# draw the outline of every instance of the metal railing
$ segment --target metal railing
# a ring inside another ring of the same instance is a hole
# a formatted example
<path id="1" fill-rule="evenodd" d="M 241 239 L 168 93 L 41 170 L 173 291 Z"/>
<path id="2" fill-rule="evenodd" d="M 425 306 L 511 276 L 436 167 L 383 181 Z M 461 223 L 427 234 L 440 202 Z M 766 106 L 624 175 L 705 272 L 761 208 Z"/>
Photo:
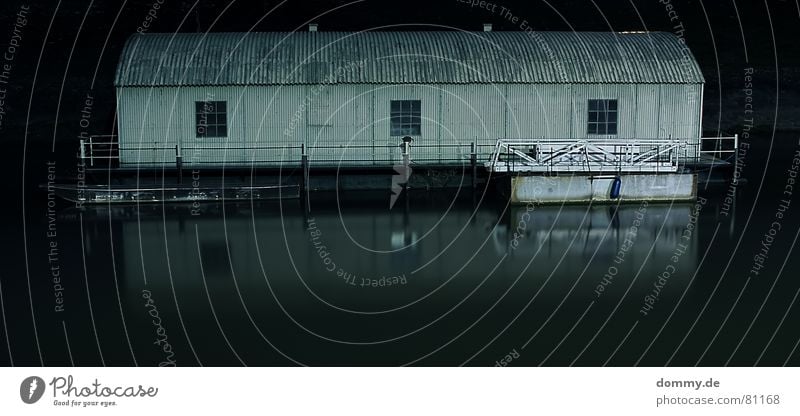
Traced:
<path id="1" fill-rule="evenodd" d="M 605 172 L 675 172 L 691 164 L 719 162 L 723 163 L 735 155 L 738 144 L 738 135 L 731 137 L 712 137 L 688 139 L 550 139 L 498 139 L 489 161 L 484 164 L 487 169 L 493 172 L 540 172 L 545 173 L 568 172 L 598 173 Z"/>
<path id="2" fill-rule="evenodd" d="M 738 135 L 730 137 L 709 137 L 689 139 L 499 139 L 493 144 L 466 143 L 462 144 L 414 144 L 410 146 L 411 152 L 410 163 L 420 165 L 471 165 L 480 164 L 495 172 L 674 172 L 687 164 L 714 160 L 723 161 L 735 158 L 738 147 Z M 180 169 L 182 165 L 197 166 L 250 166 L 254 165 L 275 166 L 301 166 L 305 164 L 339 166 L 383 166 L 403 163 L 401 144 L 317 145 L 306 146 L 302 144 L 235 146 L 194 146 L 183 149 L 176 145 L 166 146 L 157 142 L 149 146 L 120 146 L 114 135 L 99 135 L 80 140 L 79 158 L 90 166 L 174 166 Z"/>
<path id="3" fill-rule="evenodd" d="M 711 157 L 729 162 L 733 159 L 735 160 L 737 152 L 739 148 L 739 137 L 737 133 L 733 136 L 717 137 L 701 137 L 699 145 L 698 157 Z"/>
<path id="4" fill-rule="evenodd" d="M 306 146 L 301 144 L 237 146 L 195 146 L 184 148 L 174 145 L 167 146 L 157 143 L 152 145 L 122 146 L 115 140 L 115 136 L 105 135 L 103 136 L 92 136 L 87 140 L 80 140 L 78 157 L 90 166 L 153 165 L 173 165 L 179 160 L 186 165 L 229 165 L 276 164 L 299 165 L 305 156 L 310 164 L 325 165 L 355 164 L 360 165 L 384 165 L 402 162 L 402 152 L 400 144 L 350 145 L 314 145 Z M 466 144 L 416 144 L 411 146 L 414 150 L 413 164 L 469 164 L 474 158 L 476 162 L 487 161 L 494 144 L 464 143 Z"/>

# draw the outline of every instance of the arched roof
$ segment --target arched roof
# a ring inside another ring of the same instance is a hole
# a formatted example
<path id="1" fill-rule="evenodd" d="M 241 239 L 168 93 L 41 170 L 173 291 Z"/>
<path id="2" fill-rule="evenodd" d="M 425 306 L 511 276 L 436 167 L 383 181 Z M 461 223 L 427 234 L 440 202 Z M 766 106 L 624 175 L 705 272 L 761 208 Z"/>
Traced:
<path id="1" fill-rule="evenodd" d="M 406 31 L 320 32 L 286 32 L 135 34 L 126 43 L 117 69 L 115 86 L 291 85 L 327 82 L 369 84 L 442 83 L 704 83 L 703 77 L 695 58 L 682 39 L 665 32 L 542 32 L 508 31 L 473 32 L 449 31 Z"/>

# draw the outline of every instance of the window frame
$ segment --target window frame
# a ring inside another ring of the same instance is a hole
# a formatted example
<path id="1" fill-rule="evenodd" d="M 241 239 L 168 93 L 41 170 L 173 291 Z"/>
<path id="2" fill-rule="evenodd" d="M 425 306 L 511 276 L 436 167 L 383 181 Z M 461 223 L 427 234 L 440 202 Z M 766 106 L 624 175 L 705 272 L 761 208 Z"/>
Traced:
<path id="1" fill-rule="evenodd" d="M 598 136 L 614 136 L 618 134 L 619 130 L 619 108 L 618 99 L 614 98 L 606 99 L 596 99 L 592 98 L 587 100 L 587 117 L 586 126 L 587 136 L 591 135 Z"/>
<path id="2" fill-rule="evenodd" d="M 195 138 L 199 139 L 228 138 L 227 101 L 207 100 L 202 101 L 195 101 Z M 206 122 L 202 123 L 203 119 Z"/>
<path id="3" fill-rule="evenodd" d="M 392 137 L 411 136 L 421 136 L 421 100 L 415 99 L 403 99 L 401 100 L 390 100 L 389 108 L 390 122 L 389 130 Z"/>

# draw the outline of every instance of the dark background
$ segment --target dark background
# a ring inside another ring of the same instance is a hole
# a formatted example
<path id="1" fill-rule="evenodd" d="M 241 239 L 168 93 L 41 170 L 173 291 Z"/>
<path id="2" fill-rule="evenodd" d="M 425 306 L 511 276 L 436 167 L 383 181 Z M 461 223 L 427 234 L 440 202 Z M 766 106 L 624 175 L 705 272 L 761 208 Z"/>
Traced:
<path id="1" fill-rule="evenodd" d="M 28 222 L 40 224 L 45 217 L 46 197 L 37 187 L 45 181 L 47 160 L 66 161 L 58 166 L 74 166 L 81 114 L 88 93 L 94 99 L 88 134 L 106 134 L 112 131 L 114 110 L 113 76 L 124 41 L 143 23 L 156 0 L 134 0 L 125 2 L 72 1 L 28 3 L 30 9 L 12 65 L 3 108 L 6 112 L 0 135 L 3 145 L 3 214 L 6 220 L 0 223 L 0 282 L 10 337 L 26 338 L 14 352 L 23 356 L 17 363 L 38 363 L 32 348 L 23 348 L 31 337 L 29 290 L 21 281 L 31 270 L 31 265 L 46 263 L 43 246 L 31 243 Z M 748 115 L 744 114 L 744 71 L 753 67 L 754 127 L 751 131 L 748 165 L 743 174 L 754 184 L 773 174 L 778 186 L 783 182 L 785 163 L 770 165 L 796 147 L 800 122 L 800 7 L 796 1 L 715 1 L 671 0 L 685 31 L 684 37 L 699 62 L 705 76 L 704 133 L 707 137 L 742 133 Z M 519 30 L 519 24 L 513 24 L 501 15 L 456 0 L 418 2 L 371 0 L 359 2 L 241 1 L 230 4 L 226 2 L 163 0 L 148 32 L 247 31 L 281 31 L 304 30 L 309 22 L 319 23 L 321 30 L 363 30 L 388 26 L 394 30 L 482 30 L 482 23 L 493 23 L 495 30 Z M 546 2 L 537 0 L 522 2 L 496 1 L 537 30 L 620 31 L 676 31 L 664 4 L 658 0 L 614 1 L 567 0 Z M 6 51 L 22 1 L 4 0 L 0 6 L 0 52 Z M 756 195 L 751 198 L 768 201 L 781 190 Z M 775 251 L 774 267 L 780 265 L 780 252 Z M 789 246 L 788 230 L 781 247 Z M 719 257 L 733 256 L 722 248 Z M 68 175 L 67 167 L 58 174 Z"/>

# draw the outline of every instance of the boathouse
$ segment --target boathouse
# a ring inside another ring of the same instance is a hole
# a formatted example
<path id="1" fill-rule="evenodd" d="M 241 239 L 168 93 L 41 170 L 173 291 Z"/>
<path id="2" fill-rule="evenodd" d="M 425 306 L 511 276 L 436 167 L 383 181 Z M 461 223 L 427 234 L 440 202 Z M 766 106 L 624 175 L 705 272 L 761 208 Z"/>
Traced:
<path id="1" fill-rule="evenodd" d="M 392 166 L 400 161 L 402 137 L 413 138 L 413 163 L 435 166 L 468 163 L 472 151 L 480 162 L 489 159 L 499 139 L 610 139 L 619 142 L 653 139 L 700 139 L 704 80 L 696 60 L 683 41 L 670 32 L 534 32 L 512 31 L 395 31 L 327 32 L 314 29 L 300 32 L 134 34 L 126 43 L 115 74 L 119 166 L 172 166 L 179 155 L 184 165 L 196 167 L 297 165 L 305 153 L 310 166 Z"/>

